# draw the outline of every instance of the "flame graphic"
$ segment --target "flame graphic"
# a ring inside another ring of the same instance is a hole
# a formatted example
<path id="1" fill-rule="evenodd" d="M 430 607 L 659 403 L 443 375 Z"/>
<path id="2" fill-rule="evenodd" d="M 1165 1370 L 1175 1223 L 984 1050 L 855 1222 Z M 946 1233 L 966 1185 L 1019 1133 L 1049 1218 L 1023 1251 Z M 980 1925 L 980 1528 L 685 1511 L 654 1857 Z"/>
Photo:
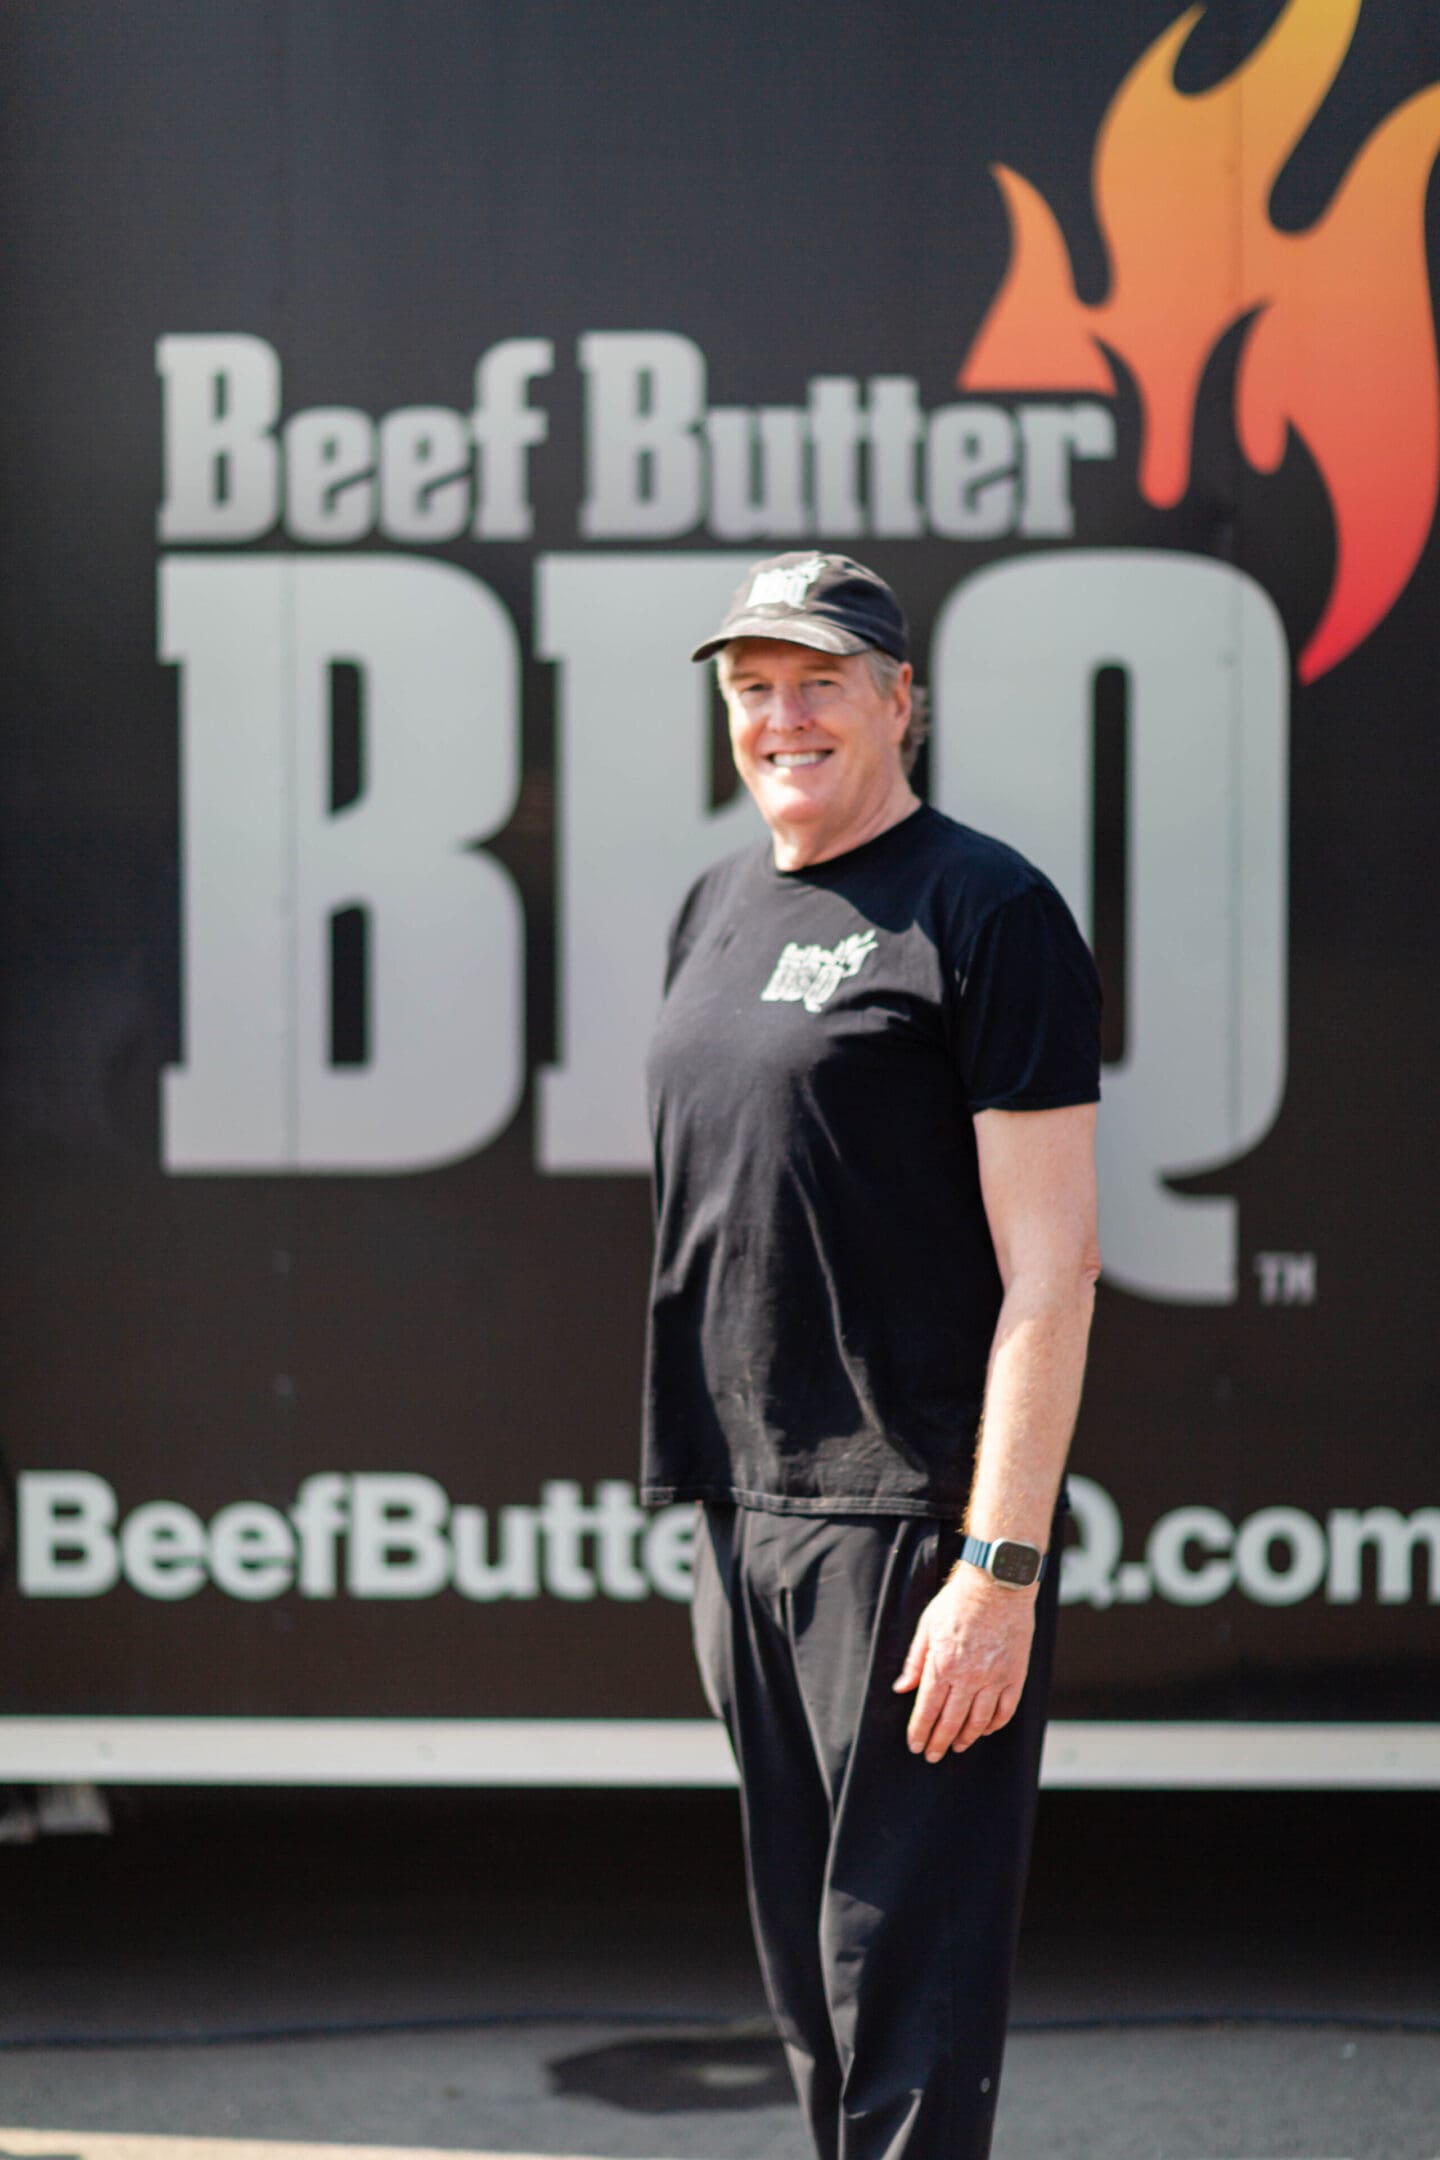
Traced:
<path id="1" fill-rule="evenodd" d="M 1109 297 L 1094 307 L 1078 300 L 1065 239 L 1044 198 L 1014 171 L 994 168 L 1012 222 L 1011 266 L 957 379 L 964 389 L 1116 391 L 1103 345 L 1123 359 L 1139 387 L 1142 430 L 1140 492 L 1157 509 L 1177 505 L 1188 488 L 1197 393 L 1207 360 L 1226 331 L 1253 313 L 1236 377 L 1236 429 L 1246 460 L 1263 474 L 1279 468 L 1292 427 L 1313 456 L 1329 491 L 1336 527 L 1336 572 L 1322 617 L 1300 660 L 1300 680 L 1310 682 L 1352 652 L 1385 616 L 1407 584 L 1430 533 L 1440 481 L 1440 399 L 1424 228 L 1426 190 L 1440 144 L 1440 83 L 1418 92 L 1381 122 L 1356 156 L 1323 217 L 1303 234 L 1278 231 L 1267 212 L 1276 179 L 1331 88 L 1353 36 L 1362 0 L 1292 0 L 1245 65 L 1205 94 L 1183 95 L 1174 86 L 1175 63 L 1205 8 L 1190 6 L 1137 63 L 1112 102 L 1096 142 L 1092 188 L 1111 267 Z"/>

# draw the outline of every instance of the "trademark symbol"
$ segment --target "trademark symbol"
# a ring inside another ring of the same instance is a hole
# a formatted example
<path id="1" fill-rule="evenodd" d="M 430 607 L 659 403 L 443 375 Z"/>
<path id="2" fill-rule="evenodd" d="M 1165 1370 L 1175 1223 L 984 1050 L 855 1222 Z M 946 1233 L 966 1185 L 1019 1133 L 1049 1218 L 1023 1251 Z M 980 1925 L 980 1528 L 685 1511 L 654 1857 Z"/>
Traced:
<path id="1" fill-rule="evenodd" d="M 1313 1305 L 1317 1297 L 1317 1261 L 1314 1252 L 1299 1253 L 1269 1251 L 1255 1253 L 1253 1263 L 1259 1282 L 1260 1302 L 1265 1305 Z"/>

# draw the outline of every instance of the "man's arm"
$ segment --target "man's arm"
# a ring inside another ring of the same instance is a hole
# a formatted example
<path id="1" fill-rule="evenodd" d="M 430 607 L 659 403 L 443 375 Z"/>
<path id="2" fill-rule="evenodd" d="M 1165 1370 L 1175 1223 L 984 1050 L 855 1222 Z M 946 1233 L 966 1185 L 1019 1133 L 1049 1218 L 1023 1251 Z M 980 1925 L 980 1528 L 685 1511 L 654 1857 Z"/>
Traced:
<path id="1" fill-rule="evenodd" d="M 980 1538 L 1012 1537 L 1045 1548 L 1080 1397 L 1094 1292 L 1100 1268 L 1096 1223 L 1093 1104 L 1036 1112 L 983 1111 L 974 1118 L 984 1203 L 1005 1292 L 990 1356 L 983 1421 L 965 1528 Z M 909 1746 L 933 1762 L 1006 1725 L 1018 1706 L 1029 1662 L 1036 1591 L 999 1586 L 980 1569 L 961 1562 L 922 1614 L 896 1690 L 918 1690 L 908 1729 Z"/>

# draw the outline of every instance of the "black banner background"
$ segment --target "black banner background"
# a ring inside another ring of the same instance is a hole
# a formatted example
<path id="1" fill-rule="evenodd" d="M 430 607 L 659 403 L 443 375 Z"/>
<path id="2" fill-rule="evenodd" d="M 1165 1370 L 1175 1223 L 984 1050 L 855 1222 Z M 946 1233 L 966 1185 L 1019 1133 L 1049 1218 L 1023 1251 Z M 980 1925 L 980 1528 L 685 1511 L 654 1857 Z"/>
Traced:
<path id="1" fill-rule="evenodd" d="M 1104 291 L 1105 257 L 1088 190 L 1094 138 L 1127 68 L 1179 12 L 1173 0 L 1062 7 L 1034 0 L 806 11 L 733 0 L 724 10 L 306 0 L 114 7 L 24 0 L 1 24 L 0 213 L 8 369 L 0 420 L 6 709 L 0 813 L 4 1303 L 0 1444 L 9 1471 L 92 1469 L 127 1509 L 162 1496 L 209 1515 L 241 1497 L 287 1508 L 310 1471 L 422 1470 L 471 1503 L 532 1502 L 542 1480 L 632 1477 L 649 1206 L 643 1178 L 539 1174 L 530 1096 L 498 1142 L 453 1167 L 406 1177 L 172 1176 L 160 1166 L 160 1073 L 181 1056 L 179 764 L 175 675 L 155 660 L 156 514 L 162 467 L 158 337 L 242 330 L 270 341 L 284 364 L 284 408 L 467 403 L 476 358 L 502 337 L 553 338 L 546 447 L 531 459 L 535 543 L 461 541 L 438 551 L 494 588 L 521 633 L 524 778 L 518 812 L 497 847 L 526 905 L 527 1069 L 556 1055 L 554 670 L 532 656 L 532 557 L 575 546 L 584 451 L 576 340 L 589 329 L 673 329 L 705 352 L 711 404 L 800 403 L 811 375 L 915 375 L 925 407 L 941 404 L 1006 271 L 1010 240 L 990 165 L 1013 166 L 1058 210 L 1085 298 Z M 1242 1286 L 1233 1306 L 1185 1307 L 1104 1289 L 1075 1465 L 1117 1497 L 1131 1536 L 1173 1506 L 1419 1509 L 1434 1504 L 1434 851 L 1439 553 L 1433 539 L 1403 597 L 1361 649 L 1293 700 L 1288 1084 L 1276 1126 L 1242 1163 L 1190 1187 L 1239 1197 Z M 682 1609 L 662 1602 L 301 1600 L 21 1598 L 10 1570 L 0 1600 L 0 1711 L 34 1714 L 699 1716 Z M 1410 1602 L 1146 1604 L 1067 1612 L 1057 1709 L 1073 1717 L 1434 1718 L 1433 1619 L 1421 1566 Z M 1201 403 L 1195 484 L 1172 513 L 1140 501 L 1134 384 L 1118 397 L 1116 459 L 1075 470 L 1076 532 L 1085 544 L 1181 549 L 1237 562 L 1276 598 L 1294 654 L 1319 615 L 1334 546 L 1323 484 L 1301 444 L 1270 479 L 1242 466 L 1229 416 L 1238 334 L 1213 356 Z M 1426 5 L 1369 4 L 1338 82 L 1275 193 L 1276 222 L 1298 230 L 1318 215 L 1366 134 L 1407 95 L 1440 77 L 1440 22 Z M 1028 543 L 857 542 L 897 584 L 924 649 L 936 607 L 961 576 Z M 1278 6 L 1215 4 L 1183 55 L 1182 89 L 1217 80 L 1253 48 Z M 1316 1303 L 1262 1304 L 1255 1252 L 1315 1252 Z"/>

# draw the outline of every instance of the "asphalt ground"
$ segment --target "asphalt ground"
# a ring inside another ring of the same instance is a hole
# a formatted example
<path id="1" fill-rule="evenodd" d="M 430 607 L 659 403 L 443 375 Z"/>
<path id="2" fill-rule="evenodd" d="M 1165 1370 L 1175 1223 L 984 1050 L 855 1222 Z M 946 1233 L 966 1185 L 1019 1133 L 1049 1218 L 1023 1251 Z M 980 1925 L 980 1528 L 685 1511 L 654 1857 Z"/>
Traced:
<path id="1" fill-rule="evenodd" d="M 113 1794 L 114 1834 L 0 1849 L 0 2152 L 82 2160 L 284 2160 L 285 2148 L 334 2146 L 628 2160 L 806 2160 L 806 2146 L 763 2006 L 746 1926 L 734 1797 L 727 1793 L 129 1793 Z M 1440 1892 L 1434 1795 L 1101 1795 L 1044 1795 L 994 2160 L 1440 2160 Z"/>

